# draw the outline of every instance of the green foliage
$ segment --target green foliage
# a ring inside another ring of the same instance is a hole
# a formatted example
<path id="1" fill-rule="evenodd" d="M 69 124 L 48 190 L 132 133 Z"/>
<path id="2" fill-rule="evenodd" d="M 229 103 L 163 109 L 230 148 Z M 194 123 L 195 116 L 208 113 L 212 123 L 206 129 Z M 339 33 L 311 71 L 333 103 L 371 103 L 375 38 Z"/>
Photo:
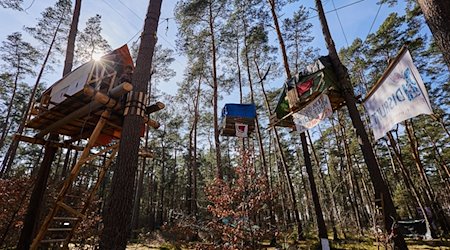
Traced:
<path id="1" fill-rule="evenodd" d="M 94 16 L 87 19 L 86 25 L 82 32 L 78 33 L 75 53 L 76 55 L 76 60 L 81 63 L 83 63 L 93 59 L 93 56 L 97 56 L 105 54 L 111 50 L 111 47 L 108 42 L 101 34 L 102 30 L 101 23 L 101 17 L 98 13 Z"/>
<path id="2" fill-rule="evenodd" d="M 299 9 L 294 13 L 292 18 L 287 18 L 283 20 L 284 37 L 286 42 L 286 49 L 288 50 L 290 61 L 289 59 L 289 64 L 291 68 L 291 71 L 297 73 L 302 70 L 308 65 L 312 63 L 318 56 L 318 51 L 310 45 L 314 38 L 311 34 L 312 24 L 308 20 L 310 15 L 306 8 L 301 5 Z"/>
<path id="3" fill-rule="evenodd" d="M 71 19 L 71 0 L 58 0 L 54 6 L 48 7 L 41 13 L 41 17 L 37 19 L 37 24 L 33 27 L 25 27 L 25 31 L 27 31 L 32 37 L 38 41 L 45 50 L 50 43 L 55 32 L 58 28 L 57 36 L 55 42 L 55 49 L 59 52 L 65 51 L 66 39 Z"/>
<path id="4" fill-rule="evenodd" d="M 34 67 L 37 65 L 40 52 L 33 47 L 30 43 L 23 40 L 23 35 L 19 32 L 15 32 L 7 37 L 6 41 L 3 41 L 0 50 L 3 68 L 7 70 L 9 74 L 14 74 L 17 79 L 15 80 L 21 80 L 27 75 L 35 76 L 35 71 Z"/>
<path id="5" fill-rule="evenodd" d="M 4 8 L 9 8 L 21 11 L 22 9 L 23 0 L 0 0 L 0 6 Z"/>
<path id="6" fill-rule="evenodd" d="M 15 116 L 25 113 L 26 106 L 24 107 L 18 107 L 24 104 L 21 94 L 29 87 L 21 82 L 26 76 L 35 76 L 34 67 L 38 62 L 39 52 L 27 42 L 23 41 L 21 33 L 15 32 L 7 37 L 7 40 L 2 42 L 2 46 L 0 48 L 0 55 L 3 62 L 2 65 L 5 71 L 2 75 L 1 79 L 3 83 L 3 89 L 0 93 L 1 99 L 0 104 L 0 108 L 5 111 L 2 116 L 1 130 L 0 135 L 0 150 L 3 149 L 6 140 L 9 140 L 8 135 L 11 128 L 15 126 L 20 122 L 20 118 Z"/>

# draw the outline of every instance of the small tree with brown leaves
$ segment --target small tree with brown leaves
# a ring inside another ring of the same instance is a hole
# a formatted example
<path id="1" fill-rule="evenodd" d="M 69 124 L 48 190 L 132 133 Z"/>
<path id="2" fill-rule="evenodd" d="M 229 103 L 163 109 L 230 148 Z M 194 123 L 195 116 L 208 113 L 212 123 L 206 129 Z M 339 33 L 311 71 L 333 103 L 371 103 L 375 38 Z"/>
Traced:
<path id="1" fill-rule="evenodd" d="M 268 182 L 263 173 L 257 172 L 255 168 L 248 151 L 242 152 L 242 162 L 234 170 L 235 178 L 228 181 L 216 178 L 212 184 L 205 189 L 208 199 L 212 203 L 207 207 L 214 217 L 208 225 L 217 240 L 215 247 L 222 249 L 255 249 L 257 243 L 265 234 L 264 229 L 257 225 L 256 218 L 258 214 L 262 211 L 270 196 L 267 192 L 267 188 Z"/>

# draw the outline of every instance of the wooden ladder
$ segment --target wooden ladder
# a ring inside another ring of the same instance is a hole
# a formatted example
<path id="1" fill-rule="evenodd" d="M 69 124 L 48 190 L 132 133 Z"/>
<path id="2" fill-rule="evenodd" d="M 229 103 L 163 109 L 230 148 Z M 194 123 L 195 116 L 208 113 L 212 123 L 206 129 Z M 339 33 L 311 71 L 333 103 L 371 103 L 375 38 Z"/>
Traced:
<path id="1" fill-rule="evenodd" d="M 84 149 L 80 157 L 72 169 L 69 175 L 64 182 L 62 187 L 56 199 L 55 203 L 46 217 L 30 247 L 30 249 L 34 250 L 40 247 L 46 249 L 54 247 L 58 249 L 62 248 L 67 249 L 69 243 L 82 220 L 86 218 L 86 213 L 101 184 L 119 149 L 119 144 L 117 143 L 107 147 L 92 155 L 90 151 L 94 146 L 96 141 L 108 119 L 111 111 L 108 109 L 103 112 Z M 95 183 L 88 183 L 77 189 L 76 184 L 80 183 L 83 184 L 83 179 L 76 179 L 81 176 L 82 170 L 92 170 L 98 173 Z M 110 154 L 101 165 L 95 165 L 93 160 L 97 157 Z M 93 166 L 95 169 L 88 169 Z"/>

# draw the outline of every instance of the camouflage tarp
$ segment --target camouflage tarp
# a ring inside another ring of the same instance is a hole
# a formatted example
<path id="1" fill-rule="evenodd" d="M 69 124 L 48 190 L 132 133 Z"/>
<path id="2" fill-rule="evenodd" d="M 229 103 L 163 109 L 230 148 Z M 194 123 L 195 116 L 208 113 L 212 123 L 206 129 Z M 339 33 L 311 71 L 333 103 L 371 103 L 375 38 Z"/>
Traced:
<path id="1" fill-rule="evenodd" d="M 307 83 L 308 87 L 301 89 L 305 92 L 296 91 L 299 95 L 299 100 L 298 105 L 300 108 L 305 106 L 321 93 L 338 92 L 336 86 L 337 79 L 331 66 L 328 55 L 319 58 L 315 63 L 307 67 L 307 70 L 298 74 L 290 79 L 283 88 L 283 90 L 278 97 L 278 103 L 275 110 L 277 118 L 280 119 L 287 115 L 291 112 L 286 92 L 294 88 L 298 90 L 301 85 Z M 334 96 L 330 95 L 330 100 Z"/>

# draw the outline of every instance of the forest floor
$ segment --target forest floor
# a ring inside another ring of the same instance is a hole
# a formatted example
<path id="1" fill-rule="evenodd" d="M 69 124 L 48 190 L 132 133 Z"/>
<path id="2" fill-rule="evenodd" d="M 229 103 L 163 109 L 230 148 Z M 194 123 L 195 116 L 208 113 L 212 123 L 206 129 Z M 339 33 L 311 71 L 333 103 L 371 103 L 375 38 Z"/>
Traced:
<path id="1" fill-rule="evenodd" d="M 126 248 L 132 250 L 157 249 L 177 250 L 180 249 L 200 249 L 207 248 L 210 244 L 195 243 L 193 242 L 189 243 L 183 242 L 162 242 L 160 238 L 159 240 L 150 241 L 144 244 L 141 243 L 131 244 Z M 332 249 L 366 249 L 370 250 L 387 249 L 383 244 L 378 244 L 371 239 L 366 240 L 342 240 L 338 242 L 331 242 Z M 429 249 L 435 250 L 448 249 L 450 250 L 450 239 L 430 240 L 425 241 L 419 240 L 407 239 L 408 249 L 418 249 L 422 250 Z M 318 242 L 314 240 L 308 240 L 304 242 L 296 243 L 291 241 L 285 242 L 279 242 L 279 247 L 271 247 L 263 243 L 259 249 L 275 250 L 282 249 L 292 250 L 297 249 L 317 249 Z"/>

